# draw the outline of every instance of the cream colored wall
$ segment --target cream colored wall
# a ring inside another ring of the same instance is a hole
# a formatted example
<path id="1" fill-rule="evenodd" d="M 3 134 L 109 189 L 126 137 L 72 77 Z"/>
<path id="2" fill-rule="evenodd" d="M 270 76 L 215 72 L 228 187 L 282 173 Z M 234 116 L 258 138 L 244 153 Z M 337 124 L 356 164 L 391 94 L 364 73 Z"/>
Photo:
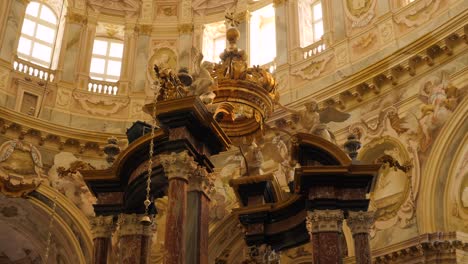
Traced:
<path id="1" fill-rule="evenodd" d="M 468 2 L 461 0 L 418 0 L 404 7 L 396 1 L 367 0 L 361 10 L 354 9 L 343 0 L 326 1 L 325 12 L 327 21 L 323 41 L 304 48 L 299 47 L 296 1 L 275 1 L 275 7 L 285 18 L 277 23 L 278 48 L 275 74 L 282 103 L 299 110 L 305 102 L 313 98 L 320 101 L 321 106 L 332 105 L 352 115 L 346 122 L 329 124 L 341 145 L 349 133 L 359 131 L 364 146 L 360 158 L 371 152 L 377 155 L 388 153 L 401 162 L 411 162 L 413 169 L 407 174 L 385 172 L 386 177 L 401 177 L 388 188 L 384 181 L 374 195 L 382 198 L 373 200 L 373 206 L 382 212 L 372 229 L 372 247 L 383 252 L 390 246 L 425 232 L 457 230 L 467 232 L 466 219 L 466 193 L 467 175 L 463 168 L 466 161 L 466 126 L 466 102 L 468 55 L 467 35 Z M 56 77 L 44 90 L 44 81 L 14 69 L 13 63 L 22 16 L 26 1 L 18 0 L 7 0 L 0 3 L 0 86 L 1 119 L 8 121 L 3 123 L 2 140 L 21 138 L 41 146 L 41 151 L 50 153 L 51 161 L 62 151 L 68 151 L 87 161 L 103 159 L 99 154 L 108 136 L 118 135 L 122 138 L 126 128 L 136 119 L 149 119 L 141 110 L 142 105 L 153 98 L 151 64 L 164 61 L 175 68 L 190 63 L 191 46 L 201 47 L 202 24 L 224 20 L 224 9 L 234 6 L 231 1 L 222 1 L 222 8 L 211 3 L 143 0 L 139 2 L 143 8 L 132 10 L 132 0 L 118 2 L 130 10 L 125 14 L 116 9 L 86 5 L 84 0 L 69 1 L 58 68 L 53 70 Z M 101 22 L 123 25 L 125 49 L 119 92 L 115 96 L 98 94 L 88 91 L 90 57 L 97 24 Z M 235 263 L 243 253 L 242 238 L 230 215 L 221 213 L 211 218 L 210 263 L 226 251 L 230 252 L 229 263 Z M 20 107 L 23 90 L 45 98 L 39 119 L 15 113 Z M 267 1 L 250 2 L 238 1 L 237 11 L 241 13 L 241 31 L 245 32 L 240 42 L 248 48 L 248 13 L 271 2 Z M 237 205 L 226 181 L 220 180 L 217 184 L 221 199 L 213 201 L 214 207 L 221 212 L 229 211 Z M 219 156 L 217 171 L 226 179 L 238 176 L 238 165 L 221 163 L 236 151 Z M 448 83 L 443 105 L 430 100 L 437 97 L 436 91 L 425 94 L 424 87 L 429 84 Z M 297 263 L 307 258 L 310 248 L 303 251 L 291 250 L 283 254 L 284 263 Z M 290 122 L 290 114 L 278 110 L 268 123 L 273 127 L 280 118 Z M 153 254 L 155 261 L 160 258 L 161 243 L 155 243 Z M 352 256 L 352 240 L 348 231 L 346 239 Z M 97 143 L 98 149 L 87 150 L 88 142 Z M 430 47 L 439 47 L 441 52 L 435 57 Z M 326 44 L 326 50 L 314 50 L 320 44 Z M 50 140 L 49 134 L 59 136 L 59 141 Z M 42 137 L 27 131 L 42 131 Z M 450 38 L 454 33 L 459 37 L 454 42 Z M 448 109 L 447 103 L 457 102 Z M 13 121 L 22 126 L 19 131 Z M 453 157 L 450 164 L 445 157 Z M 446 179 L 441 177 L 447 170 Z"/>

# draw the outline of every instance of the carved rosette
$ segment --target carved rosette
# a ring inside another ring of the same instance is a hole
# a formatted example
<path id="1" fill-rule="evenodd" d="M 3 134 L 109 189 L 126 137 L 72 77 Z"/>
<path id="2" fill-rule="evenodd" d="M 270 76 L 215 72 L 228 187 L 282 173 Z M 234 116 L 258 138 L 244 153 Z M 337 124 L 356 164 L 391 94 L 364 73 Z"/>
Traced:
<path id="1" fill-rule="evenodd" d="M 338 209 L 339 210 L 315 210 L 311 212 L 309 210 L 307 218 L 307 226 L 309 233 L 328 232 L 342 232 L 342 224 L 344 217 L 343 211 Z"/>
<path id="2" fill-rule="evenodd" d="M 214 188 L 214 183 L 213 179 L 212 174 L 208 173 L 206 169 L 204 167 L 198 166 L 197 167 L 192 174 L 190 174 L 188 178 L 189 182 L 189 191 L 196 191 L 205 193 L 208 196 L 213 192 Z"/>
<path id="3" fill-rule="evenodd" d="M 373 212 L 369 212 L 359 211 L 358 212 L 350 211 L 347 219 L 347 223 L 350 228 L 353 235 L 358 234 L 364 233 L 368 234 L 370 230 L 370 228 L 374 221 L 374 214 Z"/>
<path id="4" fill-rule="evenodd" d="M 93 235 L 93 238 L 110 238 L 115 227 L 114 224 L 113 220 L 113 216 L 112 215 L 110 216 L 97 216 L 91 219 L 90 221 L 91 227 L 91 231 Z"/>
<path id="5" fill-rule="evenodd" d="M 187 151 L 184 151 L 179 153 L 163 154 L 159 155 L 160 162 L 164 169 L 165 174 L 169 180 L 176 178 L 182 179 L 183 180 L 188 181 L 188 177 L 198 168 L 197 165 L 192 156 L 189 155 Z"/>
<path id="6" fill-rule="evenodd" d="M 155 230 L 156 226 L 154 223 L 156 221 L 151 221 L 152 225 L 143 225 L 141 222 L 142 215 L 132 214 L 120 214 L 118 219 L 119 233 L 120 238 L 123 236 L 136 235 L 151 236 Z"/>

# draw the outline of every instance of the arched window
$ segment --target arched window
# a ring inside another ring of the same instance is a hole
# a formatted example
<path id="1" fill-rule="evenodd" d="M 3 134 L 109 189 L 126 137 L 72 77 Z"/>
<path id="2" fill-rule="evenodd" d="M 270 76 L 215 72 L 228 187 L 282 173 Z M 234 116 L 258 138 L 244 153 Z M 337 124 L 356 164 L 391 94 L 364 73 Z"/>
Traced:
<path id="1" fill-rule="evenodd" d="M 124 46 L 122 41 L 114 39 L 102 38 L 96 38 L 94 42 L 90 70 L 90 76 L 92 79 L 112 82 L 116 82 L 120 79 L 121 68 L 123 53 L 123 48 Z"/>
<path id="2" fill-rule="evenodd" d="M 203 31 L 203 39 L 202 52 L 204 55 L 204 60 L 212 62 L 219 62 L 220 59 L 219 56 L 224 50 L 226 47 L 226 27 L 223 20 L 220 22 L 211 23 L 205 25 Z"/>
<path id="3" fill-rule="evenodd" d="M 264 7 L 253 12 L 252 13 L 250 21 L 250 65 L 263 65 L 273 61 L 276 56 L 276 39 L 275 16 L 275 12 L 274 8 L 272 4 L 271 4 Z"/>
<path id="4" fill-rule="evenodd" d="M 19 57 L 23 59 L 45 67 L 50 67 L 52 56 L 52 51 L 54 47 L 54 43 L 56 39 L 58 19 L 56 14 L 45 4 L 38 2 L 30 2 L 27 7 L 17 51 Z"/>
<path id="5" fill-rule="evenodd" d="M 300 46 L 305 47 L 310 45 L 320 40 L 323 35 L 324 31 L 323 15 L 322 8 L 322 1 L 318 0 L 298 0 L 298 7 L 300 38 Z"/>

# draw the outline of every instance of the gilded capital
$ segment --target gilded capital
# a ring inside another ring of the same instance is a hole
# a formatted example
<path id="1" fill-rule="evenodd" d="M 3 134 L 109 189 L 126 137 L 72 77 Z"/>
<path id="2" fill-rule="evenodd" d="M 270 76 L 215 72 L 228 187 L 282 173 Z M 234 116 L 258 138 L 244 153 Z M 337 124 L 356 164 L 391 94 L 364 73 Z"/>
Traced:
<path id="1" fill-rule="evenodd" d="M 90 220 L 91 230 L 92 233 L 94 238 L 110 238 L 115 228 L 113 220 L 113 216 L 112 215 L 110 216 L 97 216 L 93 218 Z"/>
<path id="2" fill-rule="evenodd" d="M 194 24 L 192 23 L 187 23 L 185 24 L 179 24 L 178 27 L 179 34 L 189 34 L 193 32 L 194 30 Z"/>
<path id="3" fill-rule="evenodd" d="M 205 193 L 208 197 L 211 192 L 212 192 L 214 188 L 214 184 L 212 178 L 212 174 L 208 173 L 205 167 L 198 166 L 194 171 L 192 174 L 190 174 L 188 178 L 189 182 L 189 191 L 197 191 Z"/>
<path id="4" fill-rule="evenodd" d="M 349 214 L 348 218 L 346 220 L 349 227 L 350 228 L 353 235 L 363 233 L 369 233 L 369 230 L 374 221 L 374 212 L 368 212 L 360 211 L 356 212 L 354 211 L 350 211 Z"/>
<path id="5" fill-rule="evenodd" d="M 164 154 L 159 155 L 160 162 L 164 169 L 165 174 L 169 180 L 176 178 L 182 179 L 188 181 L 189 176 L 197 169 L 197 164 L 191 155 L 189 155 L 187 151 L 183 151 L 178 153 Z"/>
<path id="6" fill-rule="evenodd" d="M 151 236 L 155 230 L 156 226 L 153 220 L 151 225 L 145 225 L 141 223 L 141 219 L 143 215 L 131 214 L 120 214 L 118 220 L 119 232 L 119 236 L 136 235 Z"/>
<path id="7" fill-rule="evenodd" d="M 338 209 L 339 210 L 315 210 L 311 212 L 309 210 L 307 217 L 307 226 L 309 233 L 326 232 L 342 232 L 342 224 L 344 217 L 343 211 Z"/>
<path id="8" fill-rule="evenodd" d="M 247 11 L 242 11 L 235 14 L 234 15 L 235 20 L 240 23 L 244 23 L 243 22 L 247 21 L 249 15 L 249 11 L 245 10 Z"/>
<path id="9" fill-rule="evenodd" d="M 276 7 L 277 7 L 286 3 L 288 1 L 286 0 L 273 0 L 273 6 Z"/>
<path id="10" fill-rule="evenodd" d="M 149 24 L 144 24 L 146 25 L 139 25 L 137 26 L 137 30 L 140 34 L 141 35 L 147 35 L 147 36 L 151 35 L 153 27 L 153 26 Z"/>
<path id="11" fill-rule="evenodd" d="M 79 24 L 86 25 L 88 21 L 87 22 L 87 17 L 81 14 L 71 12 L 66 15 L 66 19 L 68 23 Z"/>

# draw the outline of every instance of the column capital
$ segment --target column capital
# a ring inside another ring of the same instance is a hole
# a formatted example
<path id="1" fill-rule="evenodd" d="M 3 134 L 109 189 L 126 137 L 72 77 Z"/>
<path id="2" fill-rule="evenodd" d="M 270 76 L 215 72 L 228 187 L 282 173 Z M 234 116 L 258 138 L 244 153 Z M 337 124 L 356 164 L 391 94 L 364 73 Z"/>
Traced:
<path id="1" fill-rule="evenodd" d="M 182 179 L 183 180 L 188 181 L 188 177 L 197 169 L 197 164 L 191 155 L 190 156 L 186 150 L 182 152 L 176 153 L 174 152 L 170 154 L 163 154 L 159 155 L 160 162 L 164 169 L 165 174 L 169 180 L 176 178 Z"/>
<path id="2" fill-rule="evenodd" d="M 77 24 L 86 25 L 88 21 L 87 17 L 84 15 L 74 12 L 69 12 L 68 14 L 67 12 L 66 19 L 67 23 L 73 24 Z"/>
<path id="3" fill-rule="evenodd" d="M 136 29 L 140 35 L 143 35 L 150 36 L 152 32 L 153 28 L 154 27 L 150 24 L 141 24 L 136 26 Z"/>
<path id="4" fill-rule="evenodd" d="M 189 184 L 189 191 L 197 191 L 202 192 L 209 197 L 209 194 L 213 192 L 214 186 L 213 177 L 213 173 L 209 173 L 205 168 L 201 166 L 197 166 L 193 173 L 189 174 L 188 178 Z"/>
<path id="5" fill-rule="evenodd" d="M 309 211 L 307 217 L 307 228 L 309 231 L 309 233 L 326 232 L 342 232 L 342 224 L 344 217 L 343 211 L 338 209 L 339 210 L 319 210 Z"/>
<path id="6" fill-rule="evenodd" d="M 275 7 L 275 8 L 284 4 L 288 1 L 286 0 L 273 0 L 273 7 Z"/>
<path id="7" fill-rule="evenodd" d="M 156 227 L 156 226 L 153 220 L 151 225 L 144 225 L 141 223 L 141 219 L 142 215 L 132 214 L 120 214 L 118 219 L 119 231 L 119 237 L 124 236 L 132 235 L 136 235 L 151 236 Z"/>
<path id="8" fill-rule="evenodd" d="M 93 238 L 110 238 L 115 228 L 115 227 L 112 214 L 111 216 L 97 216 L 90 219 L 91 231 L 93 235 Z"/>
<path id="9" fill-rule="evenodd" d="M 368 234 L 370 228 L 374 221 L 374 212 L 354 211 L 350 211 L 349 214 L 348 218 L 346 220 L 349 227 L 350 228 L 353 235 L 357 234 L 364 233 Z"/>
<path id="10" fill-rule="evenodd" d="M 178 30 L 179 34 L 191 34 L 194 30 L 194 24 L 192 23 L 185 23 L 183 24 L 179 24 L 178 26 Z"/>

